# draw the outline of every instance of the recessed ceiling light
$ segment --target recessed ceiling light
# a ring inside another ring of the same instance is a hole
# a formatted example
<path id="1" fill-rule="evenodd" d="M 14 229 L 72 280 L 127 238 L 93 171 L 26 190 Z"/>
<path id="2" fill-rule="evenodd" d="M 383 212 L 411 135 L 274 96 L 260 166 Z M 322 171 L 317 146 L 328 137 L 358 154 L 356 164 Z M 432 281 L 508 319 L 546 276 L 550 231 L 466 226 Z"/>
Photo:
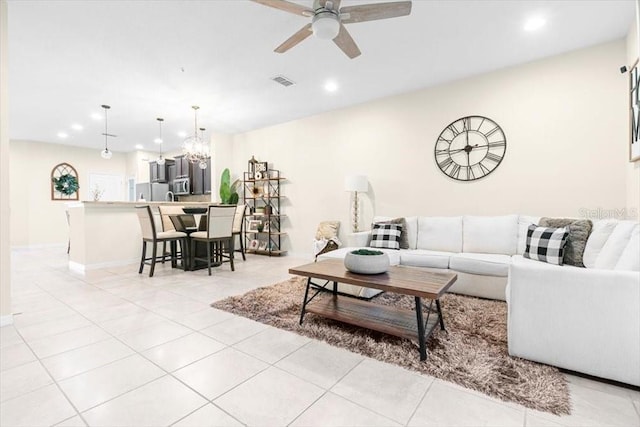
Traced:
<path id="1" fill-rule="evenodd" d="M 92 113 L 90 116 L 90 118 L 97 121 L 98 120 L 102 120 L 102 115 L 98 113 Z"/>
<path id="2" fill-rule="evenodd" d="M 535 16 L 537 17 L 532 17 L 528 19 L 525 23 L 524 28 L 524 30 L 528 32 L 532 32 L 538 30 L 546 25 L 546 20 L 539 16 Z"/>
<path id="3" fill-rule="evenodd" d="M 68 137 L 69 135 L 67 133 L 63 132 L 58 132 L 57 135 L 58 138 L 64 139 Z"/>
<path id="4" fill-rule="evenodd" d="M 325 83 L 324 88 L 327 92 L 335 92 L 338 90 L 338 86 L 336 82 L 334 81 L 329 81 Z"/>
<path id="5" fill-rule="evenodd" d="M 177 136 L 183 138 L 187 137 L 187 132 L 181 131 L 177 133 Z"/>
<path id="6" fill-rule="evenodd" d="M 83 126 L 79 124 L 75 123 L 71 125 L 72 130 L 81 131 L 83 130 Z"/>
<path id="7" fill-rule="evenodd" d="M 144 146 L 140 144 L 136 144 L 135 147 L 136 149 L 141 150 L 145 147 Z"/>
<path id="8" fill-rule="evenodd" d="M 154 141 L 154 143 L 158 144 L 162 144 L 163 142 L 161 138 L 155 138 Z"/>

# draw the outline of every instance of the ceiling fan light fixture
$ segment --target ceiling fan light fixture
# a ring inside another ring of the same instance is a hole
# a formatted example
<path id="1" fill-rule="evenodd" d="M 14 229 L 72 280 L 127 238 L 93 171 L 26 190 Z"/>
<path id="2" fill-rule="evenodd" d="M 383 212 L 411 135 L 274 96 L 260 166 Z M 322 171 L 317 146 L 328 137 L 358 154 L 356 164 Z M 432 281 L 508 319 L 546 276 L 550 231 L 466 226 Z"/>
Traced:
<path id="1" fill-rule="evenodd" d="M 332 40 L 337 36 L 340 30 L 340 21 L 338 16 L 334 13 L 328 10 L 319 12 L 313 17 L 312 26 L 313 33 L 317 38 L 325 40 Z"/>

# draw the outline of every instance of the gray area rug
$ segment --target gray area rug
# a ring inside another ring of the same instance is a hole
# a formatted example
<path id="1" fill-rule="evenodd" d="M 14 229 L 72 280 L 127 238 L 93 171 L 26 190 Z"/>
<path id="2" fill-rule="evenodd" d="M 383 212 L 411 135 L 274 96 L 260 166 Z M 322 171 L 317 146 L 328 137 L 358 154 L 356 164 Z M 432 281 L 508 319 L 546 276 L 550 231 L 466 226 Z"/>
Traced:
<path id="1" fill-rule="evenodd" d="M 302 327 L 298 323 L 306 279 L 297 277 L 284 282 L 254 290 L 242 295 L 215 302 L 210 306 L 266 324 L 312 338 L 385 362 L 455 383 L 505 401 L 516 402 L 526 407 L 559 415 L 570 414 L 569 390 L 566 379 L 556 368 L 509 356 L 507 348 L 507 303 L 452 294 L 448 294 L 441 300 L 447 332 L 436 329 L 429 340 L 427 361 L 420 362 L 417 347 L 417 342 L 399 338 L 338 322 L 307 313 Z M 371 300 L 376 303 L 414 310 L 414 298 L 390 293 L 384 293 Z M 329 293 L 316 298 L 330 298 Z"/>

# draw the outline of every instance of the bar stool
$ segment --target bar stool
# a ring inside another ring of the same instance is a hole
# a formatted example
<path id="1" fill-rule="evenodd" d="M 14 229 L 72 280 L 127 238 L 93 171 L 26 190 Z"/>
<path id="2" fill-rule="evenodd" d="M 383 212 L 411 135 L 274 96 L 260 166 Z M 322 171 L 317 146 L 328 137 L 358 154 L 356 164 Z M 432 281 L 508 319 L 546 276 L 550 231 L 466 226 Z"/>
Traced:
<path id="1" fill-rule="evenodd" d="M 234 246 L 233 225 L 236 209 L 236 205 L 210 205 L 208 209 L 207 218 L 207 230 L 195 232 L 190 234 L 191 244 L 190 252 L 193 257 L 193 265 L 195 265 L 195 261 L 207 261 L 208 273 L 211 276 L 212 249 L 213 249 L 216 262 L 224 263 L 223 258 L 227 258 L 230 263 L 231 270 L 235 272 L 234 265 Z M 196 257 L 195 245 L 198 240 L 207 244 L 207 258 L 205 259 Z M 225 248 L 227 253 L 225 256 Z"/>
<path id="2" fill-rule="evenodd" d="M 139 270 L 139 274 L 143 273 L 144 264 L 150 265 L 150 270 L 149 277 L 153 277 L 157 256 L 157 246 L 159 242 L 164 243 L 169 242 L 172 247 L 172 254 L 171 258 L 172 266 L 176 266 L 177 252 L 177 241 L 181 242 L 182 248 L 186 243 L 186 234 L 181 232 L 173 231 L 157 232 L 155 220 L 150 206 L 137 206 L 136 209 L 142 232 L 143 242 L 141 260 Z M 152 243 L 152 256 L 148 258 L 146 256 L 147 243 Z M 182 252 L 180 257 L 182 259 Z"/>
<path id="3" fill-rule="evenodd" d="M 183 206 L 177 206 L 172 205 L 168 206 L 159 206 L 158 209 L 160 215 L 162 227 L 162 232 L 175 231 L 179 231 L 174 226 L 171 220 L 170 215 L 183 214 Z M 162 254 L 162 262 L 164 265 L 167 254 L 166 247 L 167 242 L 163 242 Z M 180 252 L 183 252 L 184 248 L 181 243 Z"/>

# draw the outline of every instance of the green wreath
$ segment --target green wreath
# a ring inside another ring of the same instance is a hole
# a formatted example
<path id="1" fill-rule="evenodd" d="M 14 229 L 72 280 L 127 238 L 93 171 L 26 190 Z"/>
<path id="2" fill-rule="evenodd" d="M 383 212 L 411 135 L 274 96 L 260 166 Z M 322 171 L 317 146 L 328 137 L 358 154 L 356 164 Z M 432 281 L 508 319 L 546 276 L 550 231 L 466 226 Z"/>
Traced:
<path id="1" fill-rule="evenodd" d="M 78 191 L 79 187 L 78 181 L 76 177 L 72 175 L 68 174 L 64 174 L 57 178 L 53 177 L 52 180 L 53 181 L 55 190 L 63 194 L 68 196 L 73 194 Z"/>

